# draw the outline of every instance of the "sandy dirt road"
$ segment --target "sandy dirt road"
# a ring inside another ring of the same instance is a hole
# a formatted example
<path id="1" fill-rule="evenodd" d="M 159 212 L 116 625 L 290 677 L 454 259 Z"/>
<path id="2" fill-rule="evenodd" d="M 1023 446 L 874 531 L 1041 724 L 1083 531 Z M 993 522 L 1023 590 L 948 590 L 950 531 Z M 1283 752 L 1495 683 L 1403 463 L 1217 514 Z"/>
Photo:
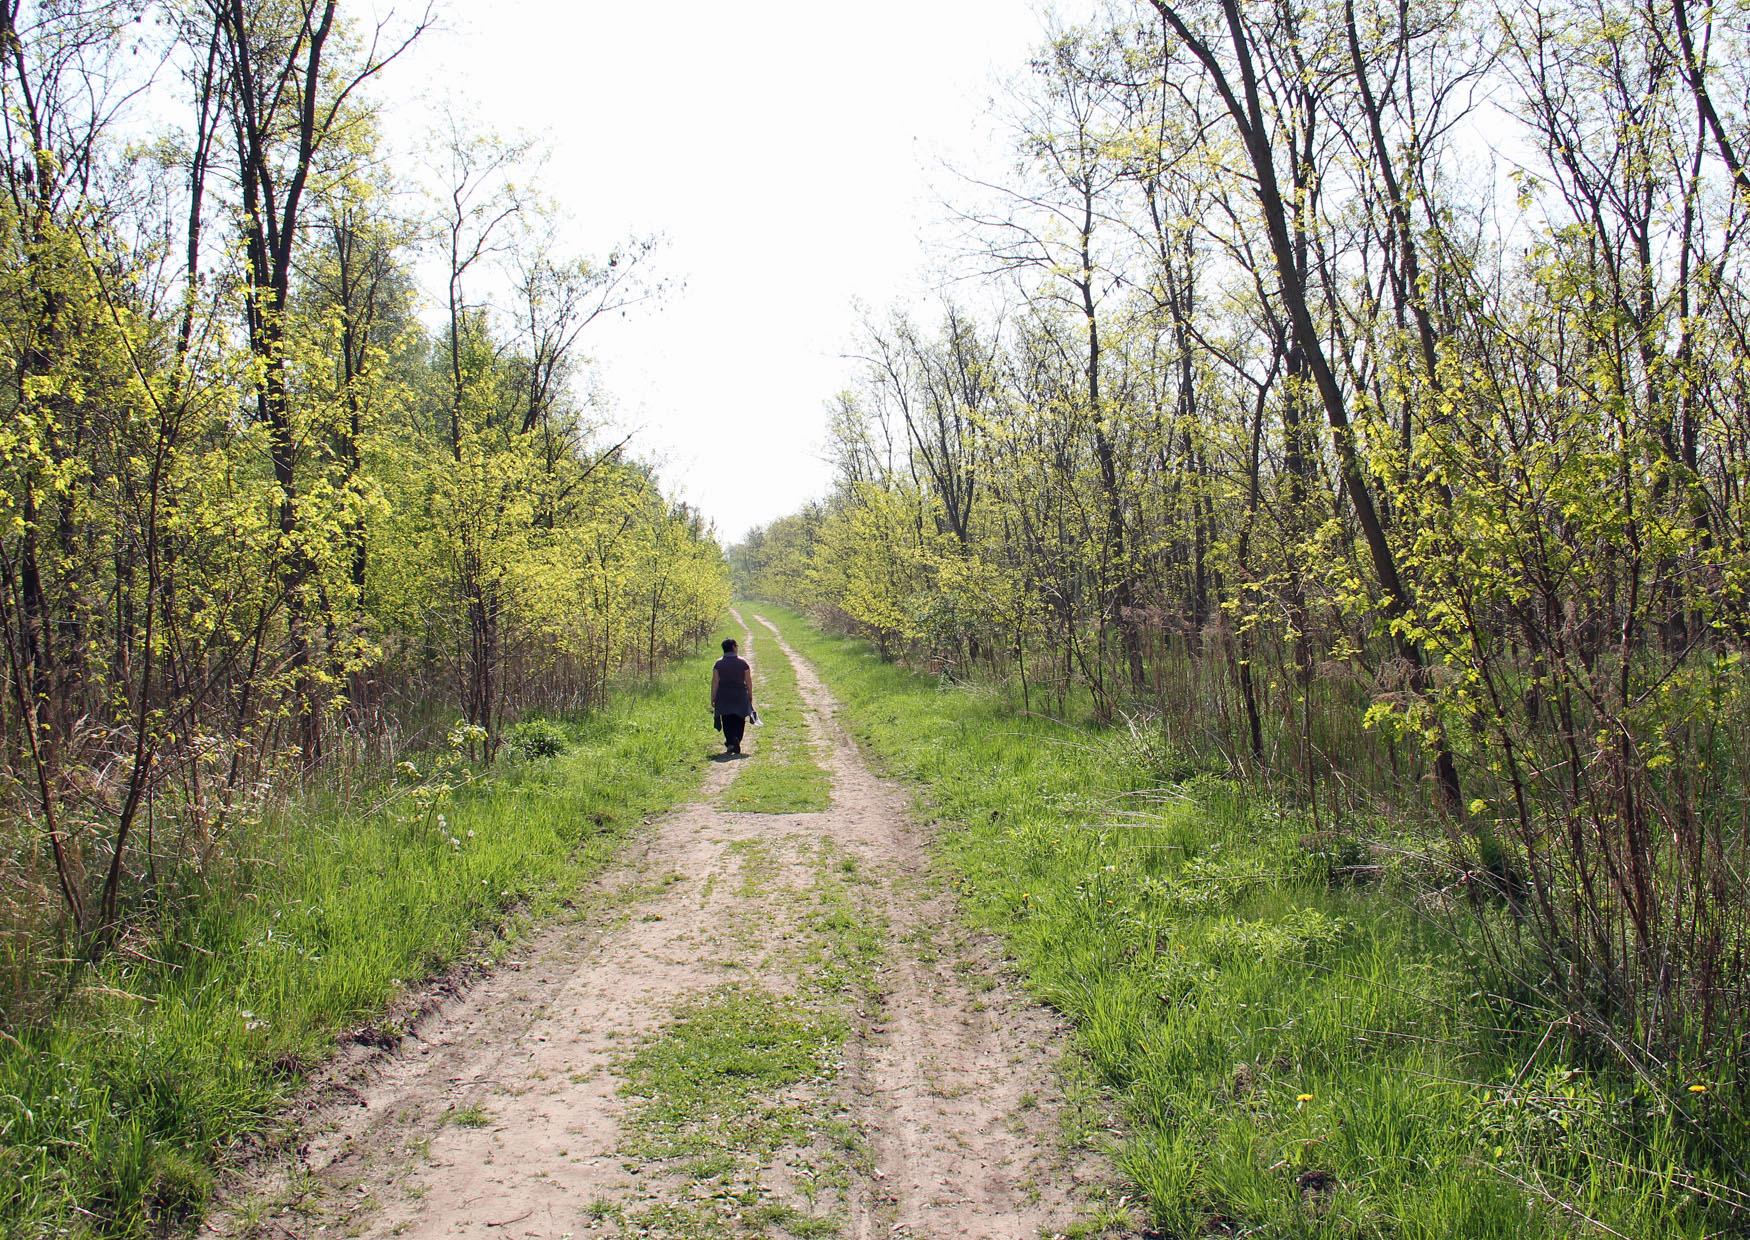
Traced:
<path id="1" fill-rule="evenodd" d="M 787 658 L 795 669 L 812 747 L 832 778 L 831 808 L 816 814 L 725 813 L 715 802 L 758 753 L 762 732 L 751 730 L 748 761 L 711 761 L 698 800 L 651 823 L 621 861 L 578 901 L 576 916 L 527 938 L 504 963 L 426 1010 L 397 1045 L 356 1055 L 328 1078 L 288 1154 L 245 1170 L 206 1229 L 225 1236 L 510 1237 L 659 1236 L 1050 1237 L 1082 1228 L 1112 1192 L 1098 1158 L 1066 1147 L 1058 1066 L 1063 1029 L 1016 990 L 990 945 L 960 929 L 950 894 L 934 875 L 905 791 L 871 773 L 840 723 L 837 703 L 769 621 L 743 618 L 751 662 Z"/>

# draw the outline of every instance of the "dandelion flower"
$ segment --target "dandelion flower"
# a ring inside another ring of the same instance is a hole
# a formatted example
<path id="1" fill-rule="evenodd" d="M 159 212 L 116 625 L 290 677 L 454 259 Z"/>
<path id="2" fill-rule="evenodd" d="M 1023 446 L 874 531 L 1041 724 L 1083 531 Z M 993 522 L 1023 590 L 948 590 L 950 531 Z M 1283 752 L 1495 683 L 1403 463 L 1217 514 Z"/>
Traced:
<path id="1" fill-rule="evenodd" d="M 1297 1102 L 1304 1103 L 1314 1100 L 1315 1095 L 1311 1093 L 1301 1093 L 1297 1095 Z"/>
<path id="2" fill-rule="evenodd" d="M 1704 1084 L 1693 1084 L 1688 1087 L 1688 1092 L 1698 1095 L 1708 1093 L 1708 1087 Z"/>

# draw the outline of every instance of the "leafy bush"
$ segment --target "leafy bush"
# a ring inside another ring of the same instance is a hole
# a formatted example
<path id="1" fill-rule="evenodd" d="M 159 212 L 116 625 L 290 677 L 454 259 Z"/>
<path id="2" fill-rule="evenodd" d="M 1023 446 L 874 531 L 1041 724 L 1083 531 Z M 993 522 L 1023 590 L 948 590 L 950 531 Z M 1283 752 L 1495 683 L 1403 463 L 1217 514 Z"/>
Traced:
<path id="1" fill-rule="evenodd" d="M 566 739 L 562 730 L 550 720 L 536 718 L 521 721 L 511 729 L 507 738 L 507 745 L 518 758 L 531 761 L 555 757 L 566 748 Z"/>

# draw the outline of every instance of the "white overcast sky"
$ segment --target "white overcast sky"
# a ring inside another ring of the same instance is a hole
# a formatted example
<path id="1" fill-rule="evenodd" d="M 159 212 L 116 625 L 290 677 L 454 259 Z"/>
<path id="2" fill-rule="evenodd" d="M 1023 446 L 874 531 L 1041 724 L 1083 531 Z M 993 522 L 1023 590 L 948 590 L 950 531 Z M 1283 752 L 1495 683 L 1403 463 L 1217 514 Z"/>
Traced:
<path id="1" fill-rule="evenodd" d="M 992 135 L 989 101 L 1004 80 L 1019 77 L 1045 26 L 1035 0 L 893 0 L 871 4 L 790 1 L 740 4 L 514 0 L 479 5 L 450 0 L 441 21 L 380 84 L 394 143 L 410 147 L 443 101 L 492 131 L 536 136 L 550 152 L 540 184 L 567 212 L 568 249 L 597 254 L 631 233 L 663 237 L 655 263 L 676 286 L 664 300 L 592 329 L 587 344 L 617 425 L 636 432 L 636 452 L 658 462 L 669 487 L 704 510 L 726 542 L 824 492 L 830 472 L 823 461 L 823 403 L 848 380 L 858 300 L 880 311 L 897 301 L 920 302 L 933 270 L 925 235 L 940 235 L 956 169 L 1008 158 Z"/>

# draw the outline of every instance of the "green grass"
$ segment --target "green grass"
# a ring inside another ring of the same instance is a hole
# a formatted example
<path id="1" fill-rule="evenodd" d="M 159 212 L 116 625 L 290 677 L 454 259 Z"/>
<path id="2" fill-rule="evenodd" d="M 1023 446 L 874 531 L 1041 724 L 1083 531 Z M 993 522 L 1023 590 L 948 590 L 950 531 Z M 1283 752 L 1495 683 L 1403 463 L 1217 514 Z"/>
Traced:
<path id="1" fill-rule="evenodd" d="M 473 1129 L 489 1127 L 494 1121 L 492 1114 L 480 1105 L 469 1105 L 445 1113 L 445 1122 L 459 1127 Z"/>
<path id="2" fill-rule="evenodd" d="M 626 1092 L 639 1099 L 635 1120 L 636 1139 L 624 1152 L 641 1160 L 701 1160 L 761 1158 L 784 1146 L 807 1139 L 807 1114 L 779 1098 L 786 1090 L 803 1082 L 828 1078 L 846 1031 L 843 1019 L 801 999 L 776 995 L 755 986 L 728 986 L 711 993 L 682 1010 L 668 1029 L 639 1048 L 628 1063 Z"/>
<path id="3" fill-rule="evenodd" d="M 1076 1050 L 1118 1106 L 1124 1132 L 1114 1153 L 1163 1235 L 1513 1239 L 1604 1234 L 1588 1218 L 1633 1238 L 1742 1234 L 1743 1220 L 1708 1194 L 1736 1183 L 1749 1142 L 1732 1081 L 1692 1095 L 1683 1080 L 1629 1080 L 1544 1032 L 1561 1016 L 1514 999 L 1464 941 L 1465 914 L 1447 923 L 1414 908 L 1417 886 L 1392 875 L 1358 886 L 1348 865 L 1368 842 L 1316 832 L 1300 813 L 1205 772 L 1160 790 L 1132 734 L 1021 717 L 999 691 L 944 684 L 881 661 L 867 644 L 823 636 L 790 612 L 761 605 L 843 702 L 861 740 L 887 771 L 915 783 L 940 826 L 938 851 L 975 923 L 1002 934 L 1036 994 L 1074 1021 Z"/>
<path id="4" fill-rule="evenodd" d="M 332 1051 L 337 1033 L 376 1023 L 399 994 L 461 960 L 493 954 L 523 921 L 548 913 L 610 859 L 629 828 L 697 788 L 707 751 L 696 708 L 710 660 L 702 655 L 686 660 L 647 692 L 631 693 L 602 716 L 565 725 L 570 747 L 552 760 L 505 763 L 488 778 L 432 804 L 408 795 L 375 812 L 349 809 L 317 796 L 232 840 L 230 854 L 243 860 L 163 912 L 149 934 L 136 935 L 80 986 L 49 1023 L 0 1036 L 0 1236 L 145 1236 L 197 1216 L 210 1192 L 213 1165 L 225 1151 L 270 1128 L 305 1072 Z"/>
<path id="5" fill-rule="evenodd" d="M 730 811 L 781 814 L 825 811 L 830 803 L 831 779 L 819 763 L 807 729 L 795 673 L 765 627 L 744 607 L 753 635 L 755 698 L 763 726 L 749 731 L 751 755 L 722 798 L 723 808 Z"/>

